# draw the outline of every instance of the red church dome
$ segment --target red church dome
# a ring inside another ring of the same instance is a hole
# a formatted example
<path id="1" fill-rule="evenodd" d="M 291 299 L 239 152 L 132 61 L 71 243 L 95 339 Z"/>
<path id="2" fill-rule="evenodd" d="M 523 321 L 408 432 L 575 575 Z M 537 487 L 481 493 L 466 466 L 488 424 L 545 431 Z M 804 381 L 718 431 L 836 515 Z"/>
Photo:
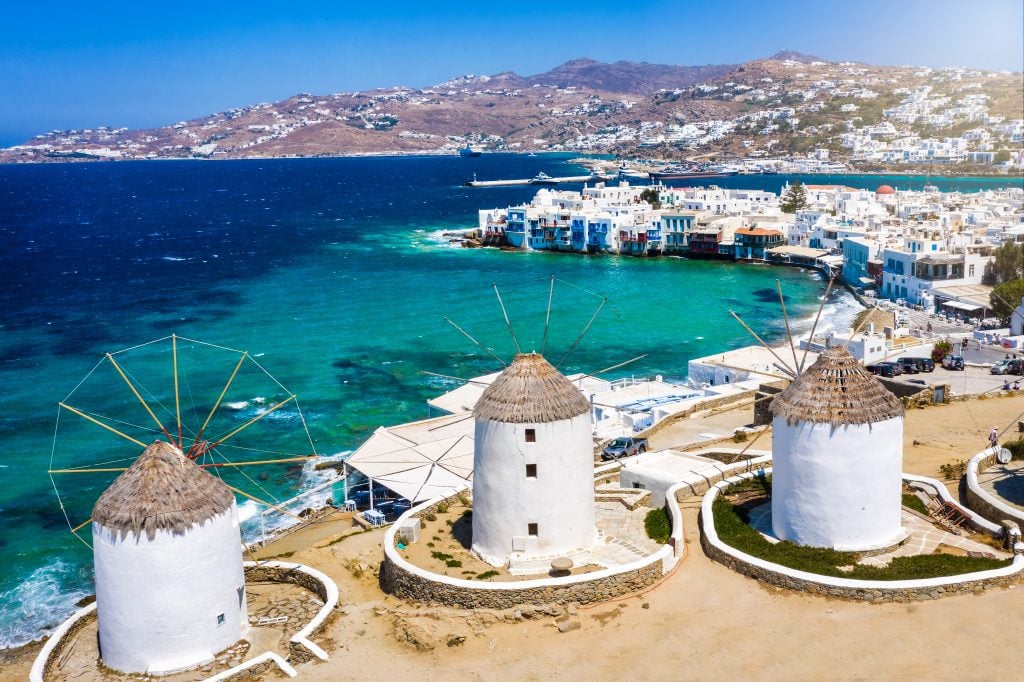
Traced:
<path id="1" fill-rule="evenodd" d="M 891 186 L 883 184 L 876 189 L 875 194 L 878 195 L 888 195 L 895 194 L 895 190 Z"/>

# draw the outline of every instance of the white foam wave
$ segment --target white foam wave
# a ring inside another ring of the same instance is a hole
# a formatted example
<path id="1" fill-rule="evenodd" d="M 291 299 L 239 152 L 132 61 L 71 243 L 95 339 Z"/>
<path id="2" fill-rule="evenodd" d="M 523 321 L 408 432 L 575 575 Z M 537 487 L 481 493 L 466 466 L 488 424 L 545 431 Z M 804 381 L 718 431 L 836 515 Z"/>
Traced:
<path id="1" fill-rule="evenodd" d="M 248 499 L 237 508 L 244 541 L 250 542 L 262 539 L 298 523 L 294 517 L 266 507 Z M 317 469 L 315 465 L 327 462 L 339 462 L 351 455 L 353 451 L 345 451 L 334 454 L 322 456 L 315 460 L 304 462 L 302 474 L 302 491 L 312 490 L 337 478 L 338 474 L 334 468 Z M 332 486 L 328 486 L 320 490 L 304 496 L 284 508 L 296 515 L 306 508 L 320 508 L 332 499 Z"/>
<path id="2" fill-rule="evenodd" d="M 76 590 L 68 590 L 67 582 L 73 577 L 74 570 L 62 561 L 57 560 L 35 570 L 19 584 L 7 591 L 0 593 L 0 604 L 4 605 L 0 613 L 0 649 L 18 647 L 43 637 L 58 625 L 75 610 L 77 602 L 90 593 L 80 588 Z"/>
<path id="3" fill-rule="evenodd" d="M 163 256 L 162 260 L 170 262 L 180 262 L 188 260 L 186 258 L 167 256 Z"/>

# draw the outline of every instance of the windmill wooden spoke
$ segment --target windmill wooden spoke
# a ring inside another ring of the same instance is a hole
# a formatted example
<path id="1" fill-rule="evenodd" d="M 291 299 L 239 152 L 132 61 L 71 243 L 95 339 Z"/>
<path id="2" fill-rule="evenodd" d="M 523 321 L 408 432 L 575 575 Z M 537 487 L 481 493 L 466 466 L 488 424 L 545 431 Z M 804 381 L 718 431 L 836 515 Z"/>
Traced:
<path id="1" fill-rule="evenodd" d="M 250 494 L 244 491 L 224 483 L 225 486 L 232 491 L 256 502 L 264 505 L 268 507 L 293 518 L 299 521 L 303 521 L 303 518 L 293 513 L 288 511 L 282 507 L 265 501 Z"/>
<path id="2" fill-rule="evenodd" d="M 83 528 L 93 522 L 91 518 L 72 529 L 71 528 L 71 532 L 77 534 L 77 531 L 81 530 Z"/>
<path id="3" fill-rule="evenodd" d="M 572 345 L 566 352 L 555 366 L 557 370 L 564 361 L 575 349 L 588 331 L 607 302 L 608 298 L 602 298 L 602 301 L 582 331 L 577 337 Z"/>
<path id="4" fill-rule="evenodd" d="M 814 337 L 814 333 L 817 327 L 823 309 L 828 300 L 829 295 L 835 279 L 833 276 L 829 281 L 822 301 L 817 312 L 808 340 L 807 346 L 804 351 L 800 365 L 797 369 L 798 374 L 802 372 L 806 363 L 807 355 Z"/>
<path id="5" fill-rule="evenodd" d="M 81 411 L 62 402 L 59 406 L 115 434 L 140 446 L 145 448 L 146 444 L 116 429 Z"/>
<path id="6" fill-rule="evenodd" d="M 127 470 L 127 467 L 111 468 L 87 468 L 55 469 L 51 469 L 46 473 L 53 474 L 68 474 L 91 473 L 99 473 L 122 472 Z"/>
<path id="7" fill-rule="evenodd" d="M 174 440 L 130 380 L 120 366 L 109 352 L 106 357 L 115 368 L 119 374 L 156 424 L 170 442 L 174 442 Z"/>
<path id="8" fill-rule="evenodd" d="M 220 468 L 227 467 L 232 468 L 259 465 L 289 463 L 308 461 L 318 458 L 315 456 L 298 456 L 294 457 L 268 460 L 263 460 L 240 462 L 232 462 L 199 464 L 200 468 Z"/>
<path id="9" fill-rule="evenodd" d="M 181 395 L 178 391 L 178 337 L 171 333 L 171 357 L 173 358 L 174 370 L 174 415 L 177 420 L 178 426 L 178 448 L 182 448 L 181 441 Z"/>
<path id="10" fill-rule="evenodd" d="M 521 348 L 505 307 L 496 283 L 492 283 L 496 295 L 506 324 L 508 328 L 515 346 L 517 353 L 522 353 Z"/>
<path id="11" fill-rule="evenodd" d="M 264 412 L 251 419 L 247 422 L 229 433 L 219 438 L 215 442 L 201 445 L 201 449 L 198 453 L 193 455 L 193 459 L 204 452 L 215 448 L 262 419 L 272 413 L 279 409 L 296 398 L 294 394 L 284 400 L 273 406 Z"/>
<path id="12" fill-rule="evenodd" d="M 503 367 L 508 365 L 504 361 L 489 348 L 486 347 L 478 341 L 458 325 L 447 317 L 442 318 L 455 328 L 473 343 L 485 352 L 497 360 Z"/>
<path id="13" fill-rule="evenodd" d="M 767 350 L 772 354 L 781 365 L 779 368 L 785 373 L 794 379 L 797 375 L 797 370 L 788 368 L 788 366 L 771 347 L 738 316 L 735 312 L 730 310 L 729 312 L 744 328 L 750 334 Z"/>
<path id="14" fill-rule="evenodd" d="M 209 414 L 197 434 L 191 447 L 186 455 L 191 459 L 196 459 L 193 455 L 195 449 L 202 440 L 202 436 L 209 423 L 215 414 L 246 358 L 248 354 L 246 350 L 242 355 L 235 367 Z"/>
<path id="15" fill-rule="evenodd" d="M 785 324 L 788 342 L 790 346 L 793 356 L 793 369 L 798 370 L 799 364 L 797 357 L 796 347 L 794 343 L 788 316 L 786 308 L 780 280 L 776 279 L 776 285 L 779 296 L 780 304 Z"/>
<path id="16" fill-rule="evenodd" d="M 551 310 L 555 280 L 554 274 L 551 277 L 546 315 L 540 354 L 543 355 L 545 350 L 548 336 Z"/>

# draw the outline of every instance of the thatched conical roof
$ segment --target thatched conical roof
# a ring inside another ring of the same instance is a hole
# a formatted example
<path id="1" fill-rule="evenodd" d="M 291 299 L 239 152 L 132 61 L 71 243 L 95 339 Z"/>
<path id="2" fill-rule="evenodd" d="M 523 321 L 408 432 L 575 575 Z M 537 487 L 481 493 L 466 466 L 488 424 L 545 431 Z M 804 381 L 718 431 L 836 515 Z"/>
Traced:
<path id="1" fill-rule="evenodd" d="M 92 520 L 120 536 L 146 534 L 151 541 L 159 529 L 181 535 L 195 524 L 199 524 L 229 509 L 235 498 L 225 484 L 185 457 L 177 447 L 166 442 L 157 441 L 148 447 L 128 469 L 118 476 L 96 502 L 92 515 Z"/>
<path id="2" fill-rule="evenodd" d="M 823 352 L 815 362 L 772 401 L 771 410 L 774 416 L 783 418 L 790 424 L 801 421 L 838 425 L 874 423 L 905 415 L 901 401 L 888 390 L 843 347 L 834 347 Z"/>
<path id="3" fill-rule="evenodd" d="M 514 361 L 485 389 L 474 408 L 474 413 L 477 419 L 509 423 L 547 423 L 570 419 L 589 412 L 590 405 L 577 388 L 542 356 L 536 353 L 517 354 Z"/>

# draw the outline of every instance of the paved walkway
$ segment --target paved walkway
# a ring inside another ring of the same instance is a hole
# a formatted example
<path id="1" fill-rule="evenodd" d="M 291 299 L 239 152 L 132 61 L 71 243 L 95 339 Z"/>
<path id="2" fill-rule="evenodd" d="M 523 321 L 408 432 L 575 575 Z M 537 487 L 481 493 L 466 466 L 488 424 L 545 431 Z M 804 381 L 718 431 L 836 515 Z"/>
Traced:
<path id="1" fill-rule="evenodd" d="M 997 498 L 1013 507 L 1024 511 L 1024 461 L 1015 461 L 1006 465 L 996 464 L 983 471 L 979 471 L 978 476 L 979 483 L 983 489 Z"/>
<path id="2" fill-rule="evenodd" d="M 938 526 L 904 510 L 901 523 L 904 529 L 910 532 L 909 539 L 892 551 L 862 558 L 858 563 L 878 567 L 886 566 L 895 557 L 933 554 L 940 545 L 958 549 L 969 553 L 1004 559 L 1011 556 L 988 545 L 945 531 Z M 779 542 L 773 535 L 771 523 L 771 503 L 765 503 L 749 511 L 750 525 L 772 542 Z"/>

